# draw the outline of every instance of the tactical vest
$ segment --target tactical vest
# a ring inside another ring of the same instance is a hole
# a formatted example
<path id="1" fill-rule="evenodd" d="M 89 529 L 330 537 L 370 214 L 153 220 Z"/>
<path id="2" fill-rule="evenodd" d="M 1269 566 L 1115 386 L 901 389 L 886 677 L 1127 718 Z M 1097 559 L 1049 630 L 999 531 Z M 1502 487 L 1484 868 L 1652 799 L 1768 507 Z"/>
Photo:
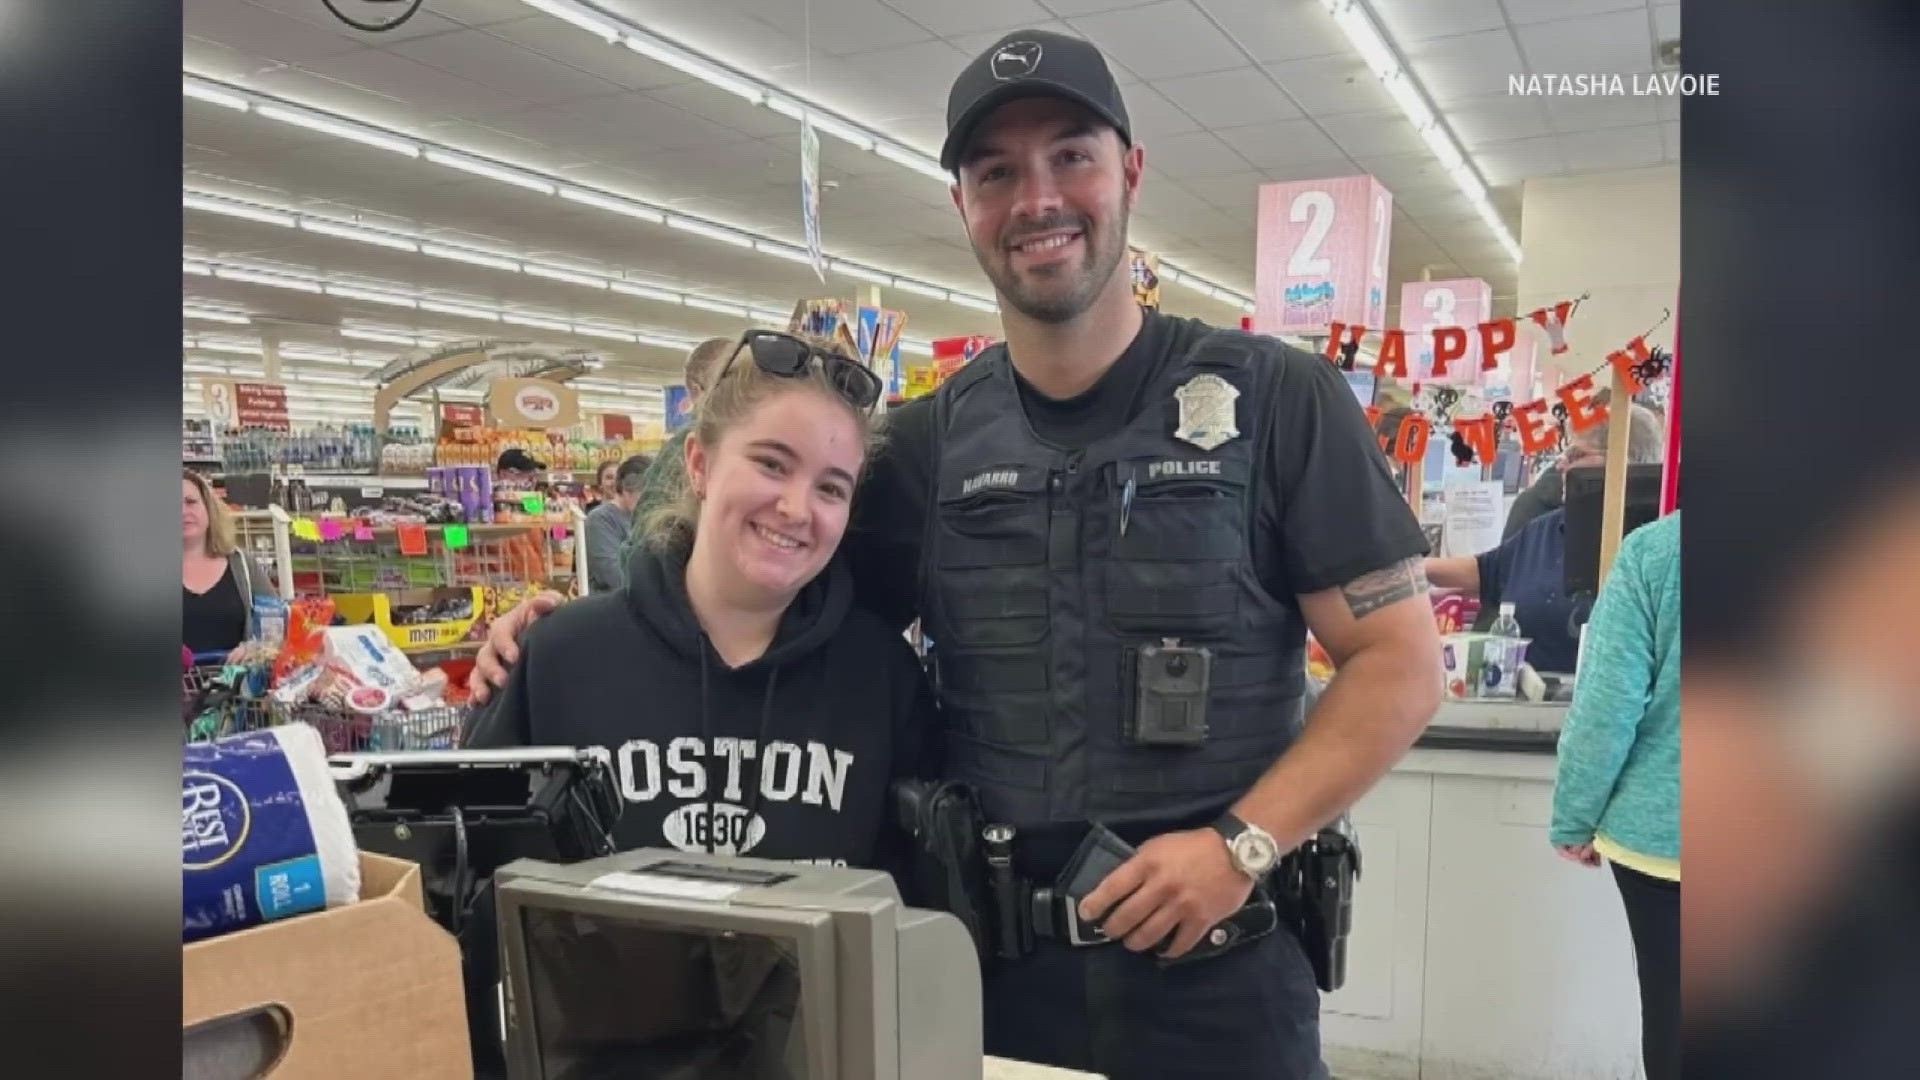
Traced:
<path id="1" fill-rule="evenodd" d="M 1255 337 L 1225 330 L 1211 334 L 1146 388 L 1141 412 L 1122 430 L 1079 452 L 1064 452 L 1038 440 L 1026 418 L 1004 346 L 979 358 L 937 391 L 935 490 L 923 555 L 923 625 L 933 642 L 934 670 L 947 728 L 948 777 L 977 785 L 989 819 L 1024 827 L 1071 821 L 1129 822 L 1212 817 L 1236 801 L 1291 743 L 1302 722 L 1304 624 L 1293 603 L 1270 597 L 1258 581 L 1249 548 L 1250 522 L 1277 374 L 1277 358 Z M 1124 736 L 1135 700 L 1136 649 L 1170 639 L 1214 654 L 1204 746 L 1132 746 Z"/>

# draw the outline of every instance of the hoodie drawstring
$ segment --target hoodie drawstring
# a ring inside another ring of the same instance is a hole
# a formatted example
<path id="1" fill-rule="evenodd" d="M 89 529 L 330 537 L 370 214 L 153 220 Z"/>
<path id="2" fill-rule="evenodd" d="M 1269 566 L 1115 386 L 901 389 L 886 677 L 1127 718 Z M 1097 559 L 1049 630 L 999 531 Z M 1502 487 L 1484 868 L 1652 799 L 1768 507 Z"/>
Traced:
<path id="1" fill-rule="evenodd" d="M 759 730 L 756 739 L 756 768 L 754 782 L 747 801 L 744 827 L 747 831 L 742 837 L 742 849 L 735 855 L 743 855 L 760 802 L 764 785 L 767 745 L 780 666 L 776 663 L 769 670 Z M 709 701 L 709 680 L 708 643 L 703 636 L 699 651 L 701 676 L 700 713 L 703 742 L 711 754 L 713 742 Z M 710 826 L 715 805 L 710 799 L 706 807 L 709 820 L 707 851 L 709 855 L 715 854 L 714 830 Z"/>
<path id="2" fill-rule="evenodd" d="M 774 699 L 780 667 L 776 663 L 769 671 L 760 726 L 756 739 L 756 772 L 754 785 L 746 809 L 746 827 L 750 838 L 750 831 L 758 809 L 763 791 L 767 753 L 767 738 L 770 730 Z"/>

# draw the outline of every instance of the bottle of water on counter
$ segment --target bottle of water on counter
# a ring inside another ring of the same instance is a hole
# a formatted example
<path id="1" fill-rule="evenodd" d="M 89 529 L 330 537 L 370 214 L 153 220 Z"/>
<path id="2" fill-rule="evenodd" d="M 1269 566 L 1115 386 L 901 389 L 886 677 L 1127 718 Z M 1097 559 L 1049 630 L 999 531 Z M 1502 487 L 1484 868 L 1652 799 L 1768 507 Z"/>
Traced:
<path id="1" fill-rule="evenodd" d="M 1488 632 L 1494 636 L 1508 638 L 1518 638 L 1522 636 L 1520 627 L 1515 616 L 1516 606 L 1513 602 L 1502 602 L 1499 606 L 1497 619 L 1490 625 Z"/>

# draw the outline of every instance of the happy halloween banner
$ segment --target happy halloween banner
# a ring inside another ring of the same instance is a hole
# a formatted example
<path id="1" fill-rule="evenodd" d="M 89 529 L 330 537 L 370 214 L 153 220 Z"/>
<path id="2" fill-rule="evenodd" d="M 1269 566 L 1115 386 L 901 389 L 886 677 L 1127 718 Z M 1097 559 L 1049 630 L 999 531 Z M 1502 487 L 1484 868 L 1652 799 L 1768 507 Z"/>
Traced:
<path id="1" fill-rule="evenodd" d="M 1607 421 L 1609 406 L 1596 400 L 1595 376 L 1611 366 L 1626 387 L 1629 400 L 1667 370 L 1666 355 L 1648 347 L 1645 332 L 1607 355 L 1605 363 L 1557 388 L 1552 395 L 1517 405 L 1506 401 L 1495 402 L 1487 413 L 1476 417 L 1449 416 L 1446 407 L 1459 399 L 1456 391 L 1441 390 L 1452 398 L 1431 414 L 1413 408 L 1391 435 L 1382 435 L 1382 448 L 1401 463 L 1413 464 L 1423 460 L 1437 425 L 1450 424 L 1453 454 L 1461 465 L 1494 460 L 1502 426 L 1512 424 L 1525 454 L 1551 452 L 1564 438 L 1566 425 L 1576 434 Z M 1524 319 L 1500 318 L 1470 326 L 1439 327 L 1414 333 L 1431 337 L 1433 377 L 1441 378 L 1467 355 L 1470 333 L 1480 342 L 1482 371 L 1496 370 L 1502 355 L 1514 349 L 1521 323 L 1529 320 L 1547 335 L 1553 355 L 1567 353 L 1566 324 L 1580 301 L 1570 300 L 1530 312 Z M 1378 375 L 1406 379 L 1409 331 L 1397 329 L 1382 332 L 1375 370 Z M 1366 328 L 1333 322 L 1324 355 L 1349 371 Z M 1383 410 L 1367 408 L 1370 423 L 1377 429 Z"/>

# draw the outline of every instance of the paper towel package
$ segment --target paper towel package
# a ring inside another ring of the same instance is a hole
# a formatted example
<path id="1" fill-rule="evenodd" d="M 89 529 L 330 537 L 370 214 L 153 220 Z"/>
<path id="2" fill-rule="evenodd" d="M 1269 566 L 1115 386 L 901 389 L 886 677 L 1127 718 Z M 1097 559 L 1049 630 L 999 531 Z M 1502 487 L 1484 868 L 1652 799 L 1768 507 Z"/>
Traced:
<path id="1" fill-rule="evenodd" d="M 419 868 L 413 863 L 364 853 L 359 856 L 361 899 L 346 906 L 300 915 L 183 946 L 183 1076 L 191 1078 L 259 1077 L 265 1080 L 469 1080 L 473 1076 L 458 943 L 426 915 Z"/>

